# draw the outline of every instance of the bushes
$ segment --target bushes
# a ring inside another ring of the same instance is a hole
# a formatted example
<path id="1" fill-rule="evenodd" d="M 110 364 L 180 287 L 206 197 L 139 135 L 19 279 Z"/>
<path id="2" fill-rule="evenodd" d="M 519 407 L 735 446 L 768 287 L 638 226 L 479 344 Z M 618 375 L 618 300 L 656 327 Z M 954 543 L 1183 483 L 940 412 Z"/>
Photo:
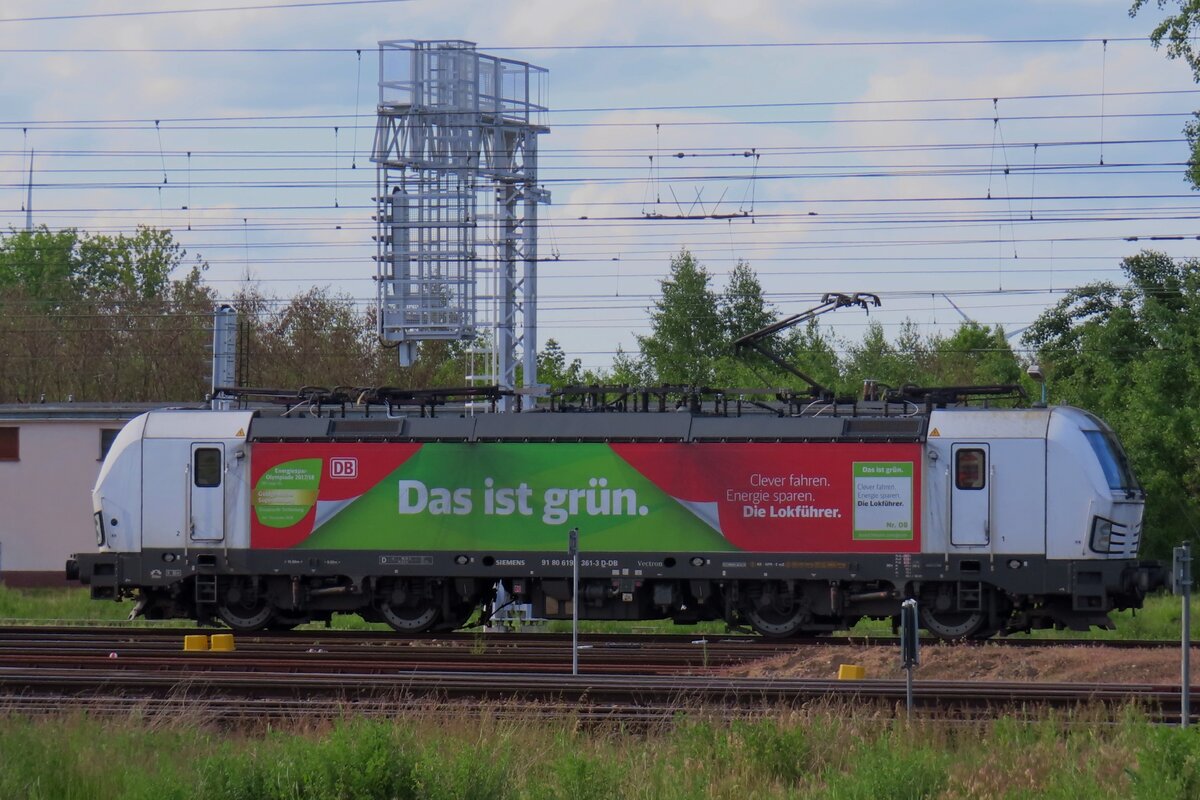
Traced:
<path id="1" fill-rule="evenodd" d="M 865 743 L 855 755 L 856 769 L 827 775 L 828 799 L 833 800 L 916 800 L 938 796 L 949 780 L 948 768 L 952 761 L 948 753 L 937 751 L 927 746 L 907 746 L 896 742 L 893 737 L 885 737 Z"/>
<path id="2" fill-rule="evenodd" d="M 1193 727 L 1187 729 L 1158 727 L 1146 730 L 1144 741 L 1137 754 L 1137 768 L 1131 771 L 1133 791 L 1132 796 L 1138 800 L 1186 800 L 1200 796 L 1200 729 Z"/>
<path id="3" fill-rule="evenodd" d="M 216 754 L 203 759 L 197 766 L 196 795 L 217 800 L 355 800 L 359 798 L 416 798 L 417 752 L 409 738 L 390 726 L 360 720 L 336 725 L 323 739 L 275 733 L 251 748 L 242 740 L 225 743 Z"/>
<path id="4" fill-rule="evenodd" d="M 449 717 L 353 718 L 334 723 L 296 723 L 264 732 L 219 730 L 203 720 L 202 713 L 96 719 L 81 714 L 34 722 L 0 713 L 0 796 L 20 800 L 188 800 L 350 800 L 588 800 L 606 798 L 828 798 L 832 800 L 913 800 L 938 797 L 1005 798 L 1187 798 L 1200 796 L 1200 731 L 1149 726 L 1134 710 L 1115 725 L 1101 711 L 1028 720 L 910 724 L 894 719 L 892 708 L 854 707 L 788 710 L 750 722 L 683 716 L 664 728 L 650 731 L 536 719 L 497 721 L 487 707 Z"/>

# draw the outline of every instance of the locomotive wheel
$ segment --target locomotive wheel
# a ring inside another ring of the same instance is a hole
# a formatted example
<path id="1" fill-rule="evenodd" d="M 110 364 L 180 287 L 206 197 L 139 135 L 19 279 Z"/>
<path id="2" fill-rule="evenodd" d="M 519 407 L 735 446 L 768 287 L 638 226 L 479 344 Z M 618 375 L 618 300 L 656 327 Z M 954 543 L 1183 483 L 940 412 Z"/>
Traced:
<path id="1" fill-rule="evenodd" d="M 926 606 L 921 606 L 919 611 L 922 627 L 938 638 L 945 640 L 959 640 L 990 635 L 991 632 L 984 632 L 988 616 L 984 611 L 960 612 L 937 612 Z"/>
<path id="2" fill-rule="evenodd" d="M 806 620 L 807 616 L 800 608 L 785 612 L 770 607 L 763 609 L 749 608 L 743 611 L 754 629 L 764 636 L 774 638 L 784 638 L 803 635 L 802 627 Z"/>
<path id="3" fill-rule="evenodd" d="M 432 629 L 439 619 L 439 606 L 432 602 L 412 606 L 404 605 L 395 605 L 386 601 L 380 601 L 376 607 L 383 620 L 395 630 L 402 633 L 411 634 L 423 633 Z"/>
<path id="4" fill-rule="evenodd" d="M 220 603 L 217 607 L 217 616 L 232 629 L 239 631 L 256 631 L 267 627 L 273 612 L 271 605 L 265 599 L 261 599 L 251 602 Z"/>
<path id="5" fill-rule="evenodd" d="M 223 600 L 217 607 L 217 616 L 232 629 L 239 631 L 256 631 L 265 628 L 272 619 L 274 612 L 267 598 L 259 593 L 254 585 L 247 581 L 239 581 L 227 589 Z"/>
<path id="6" fill-rule="evenodd" d="M 809 621 L 809 615 L 804 607 L 797 603 L 784 609 L 772 604 L 764 606 L 748 606 L 742 611 L 754 629 L 764 636 L 774 638 L 784 638 L 803 635 L 803 625 Z"/>

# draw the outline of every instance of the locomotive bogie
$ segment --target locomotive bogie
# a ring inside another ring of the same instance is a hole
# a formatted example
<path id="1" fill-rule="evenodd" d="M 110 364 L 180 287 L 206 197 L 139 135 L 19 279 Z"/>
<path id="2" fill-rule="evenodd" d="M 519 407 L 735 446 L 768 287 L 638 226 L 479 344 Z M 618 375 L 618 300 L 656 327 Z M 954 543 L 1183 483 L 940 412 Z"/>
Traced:
<path id="1" fill-rule="evenodd" d="M 917 597 L 926 628 L 948 638 L 989 635 L 1003 629 L 1107 626 L 1107 611 L 1135 605 L 1146 589 L 1136 584 L 1146 571 L 1122 562 L 1090 561 L 1090 567 L 1033 556 L 998 560 L 941 555 L 919 558 L 873 554 L 823 554 L 821 562 L 791 562 L 788 574 L 778 567 L 794 554 L 750 560 L 680 554 L 651 558 L 615 553 L 597 556 L 608 574 L 583 569 L 579 589 L 580 620 L 623 620 L 672 619 L 681 623 L 721 619 L 772 636 L 811 635 L 849 628 L 860 618 L 890 619 L 896 615 L 901 599 Z M 532 603 L 535 616 L 550 619 L 571 619 L 570 561 L 558 553 L 491 554 L 310 552 L 304 560 L 268 551 L 169 550 L 131 554 L 115 553 L 87 560 L 82 578 L 97 599 L 143 597 L 147 617 L 218 620 L 243 631 L 327 619 L 334 614 L 357 614 L 411 634 L 448 627 L 487 607 L 497 582 Z M 497 564 L 515 561 L 527 564 L 554 563 L 560 566 L 510 573 Z M 377 563 L 402 558 L 415 566 L 379 574 Z M 796 577 L 771 579 L 772 572 Z"/>

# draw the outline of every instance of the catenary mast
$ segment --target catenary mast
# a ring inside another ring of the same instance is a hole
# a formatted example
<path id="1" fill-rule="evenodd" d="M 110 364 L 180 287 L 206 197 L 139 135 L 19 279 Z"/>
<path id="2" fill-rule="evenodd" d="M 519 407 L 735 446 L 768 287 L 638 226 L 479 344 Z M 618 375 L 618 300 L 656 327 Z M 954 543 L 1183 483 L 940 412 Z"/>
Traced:
<path id="1" fill-rule="evenodd" d="M 479 53 L 471 41 L 381 41 L 377 123 L 372 159 L 377 164 L 377 290 L 379 334 L 383 342 L 397 345 L 401 366 L 413 363 L 420 340 L 466 341 L 473 357 L 468 382 L 517 389 L 517 363 L 521 363 L 523 387 L 536 387 L 537 319 L 537 205 L 549 202 L 549 193 L 537 185 L 537 135 L 549 131 L 542 123 L 546 114 L 547 70 L 522 62 Z M 512 398 L 505 396 L 498 408 L 511 411 Z"/>

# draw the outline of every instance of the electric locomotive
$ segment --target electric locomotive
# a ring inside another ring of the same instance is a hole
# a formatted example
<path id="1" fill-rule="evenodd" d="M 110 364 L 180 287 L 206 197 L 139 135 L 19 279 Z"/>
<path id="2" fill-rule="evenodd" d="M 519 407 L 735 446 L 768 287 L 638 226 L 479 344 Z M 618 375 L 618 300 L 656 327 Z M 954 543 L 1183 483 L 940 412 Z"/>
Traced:
<path id="1" fill-rule="evenodd" d="M 130 421 L 109 449 L 93 493 L 97 551 L 73 555 L 66 569 L 99 599 L 136 599 L 135 615 L 222 622 L 237 630 L 280 628 L 351 612 L 409 634 L 456 628 L 493 607 L 498 587 L 543 618 L 571 618 L 575 601 L 580 619 L 725 621 L 775 637 L 814 635 L 848 627 L 863 618 L 895 618 L 904 599 L 917 598 L 923 627 L 940 638 L 965 638 L 1040 627 L 1109 627 L 1111 610 L 1140 607 L 1144 594 L 1162 582 L 1160 565 L 1138 559 L 1145 496 L 1113 431 L 1093 414 L 1072 407 L 1001 408 L 967 404 L 969 390 L 918 390 L 850 402 L 778 396 L 772 404 L 736 392 L 590 389 L 545 410 L 474 415 L 439 395 L 382 390 L 312 398 L 281 413 L 262 410 L 155 410 Z M 575 595 L 566 545 L 569 531 L 578 531 L 580 583 Z"/>

